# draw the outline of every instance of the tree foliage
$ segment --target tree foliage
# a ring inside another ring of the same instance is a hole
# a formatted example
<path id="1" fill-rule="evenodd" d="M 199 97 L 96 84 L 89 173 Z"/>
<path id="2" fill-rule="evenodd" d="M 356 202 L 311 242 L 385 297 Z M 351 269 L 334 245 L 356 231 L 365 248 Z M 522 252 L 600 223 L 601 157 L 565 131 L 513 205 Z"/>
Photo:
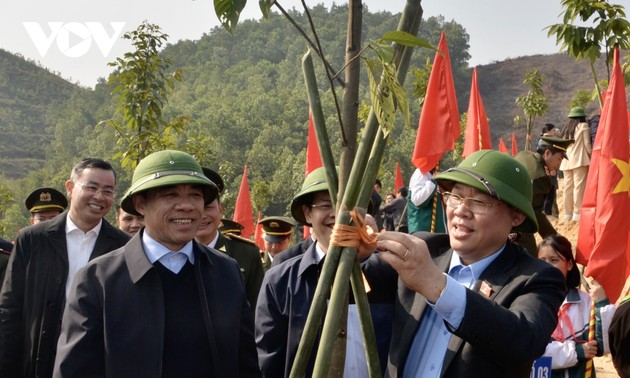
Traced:
<path id="1" fill-rule="evenodd" d="M 124 34 L 123 38 L 131 41 L 136 51 L 126 53 L 108 65 L 116 68 L 116 72 L 109 77 L 108 84 L 115 85 L 114 94 L 118 95 L 118 106 L 116 113 L 122 116 L 122 123 L 112 119 L 105 122 L 115 129 L 118 135 L 117 144 L 120 150 L 112 157 L 121 159 L 122 167 L 133 169 L 142 158 L 153 152 L 175 147 L 175 139 L 184 129 L 189 119 L 185 116 L 175 116 L 168 122 L 161 111 L 166 104 L 169 93 L 173 90 L 175 81 L 181 81 L 182 69 L 177 69 L 170 74 L 167 70 L 173 64 L 170 59 L 161 58 L 158 53 L 169 36 L 161 32 L 160 27 L 145 21 L 133 31 Z"/>
<path id="2" fill-rule="evenodd" d="M 544 77 L 536 68 L 526 73 L 524 81 L 530 88 L 527 94 L 522 96 L 517 97 L 516 101 L 517 105 L 521 108 L 526 118 L 526 140 L 525 149 L 529 151 L 531 142 L 531 133 L 535 118 L 543 115 L 547 112 L 549 107 L 547 98 L 545 97 L 543 89 Z"/>

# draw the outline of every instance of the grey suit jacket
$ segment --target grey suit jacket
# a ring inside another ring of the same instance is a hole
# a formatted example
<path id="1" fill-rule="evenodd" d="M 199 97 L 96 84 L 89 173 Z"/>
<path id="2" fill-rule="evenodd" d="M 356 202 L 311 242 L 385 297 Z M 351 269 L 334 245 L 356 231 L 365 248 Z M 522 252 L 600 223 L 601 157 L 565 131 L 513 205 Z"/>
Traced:
<path id="1" fill-rule="evenodd" d="M 543 353 L 557 322 L 557 312 L 566 294 L 565 280 L 558 269 L 540 260 L 534 259 L 522 247 L 509 243 L 499 257 L 489 265 L 471 290 L 466 290 L 466 307 L 463 319 L 459 327 L 451 330 L 453 334 L 444 359 L 441 377 L 529 377 L 533 361 Z M 427 306 L 424 296 L 407 289 L 400 281 L 394 318 L 394 326 L 386 375 L 390 377 L 402 376 L 409 351 Z M 449 249 L 448 236 L 437 234 L 426 239 L 436 265 L 446 272 L 449 267 L 453 250 Z M 478 290 L 484 281 L 491 288 L 488 298 Z"/>

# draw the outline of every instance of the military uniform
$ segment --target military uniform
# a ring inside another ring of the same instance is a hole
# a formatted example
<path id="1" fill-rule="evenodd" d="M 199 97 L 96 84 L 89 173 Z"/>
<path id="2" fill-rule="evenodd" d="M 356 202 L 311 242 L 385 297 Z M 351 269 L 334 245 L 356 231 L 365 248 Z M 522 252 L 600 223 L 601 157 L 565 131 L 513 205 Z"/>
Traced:
<path id="1" fill-rule="evenodd" d="M 266 242 L 276 244 L 275 246 L 270 246 L 271 251 L 266 250 L 261 252 L 261 257 L 265 273 L 272 266 L 272 261 L 277 254 L 287 249 L 289 245 L 288 239 L 289 241 L 296 223 L 292 218 L 281 216 L 270 216 L 262 219 L 258 222 L 262 225 L 263 234 L 263 238 Z M 285 245 L 281 247 L 277 244 L 282 244 L 283 242 Z M 279 249 L 272 250 L 277 247 Z"/>
<path id="2" fill-rule="evenodd" d="M 538 225 L 538 233 L 543 238 L 556 234 L 557 232 L 544 212 L 544 205 L 546 196 L 554 189 L 552 181 L 546 170 L 546 164 L 543 158 L 539 153 L 530 151 L 521 151 L 515 157 L 526 169 L 532 180 L 533 191 L 532 196 L 532 204 Z M 566 159 L 566 148 L 573 141 L 552 137 L 541 137 L 540 148 L 548 148 L 554 153 L 561 152 Z M 529 253 L 536 257 L 537 249 L 535 238 L 533 233 L 521 233 L 517 243 L 527 249 Z"/>
<path id="3" fill-rule="evenodd" d="M 25 200 L 25 206 L 34 218 L 37 213 L 46 212 L 58 212 L 58 214 L 62 213 L 68 206 L 68 201 L 65 195 L 53 188 L 46 187 L 36 189 L 29 194 Z"/>

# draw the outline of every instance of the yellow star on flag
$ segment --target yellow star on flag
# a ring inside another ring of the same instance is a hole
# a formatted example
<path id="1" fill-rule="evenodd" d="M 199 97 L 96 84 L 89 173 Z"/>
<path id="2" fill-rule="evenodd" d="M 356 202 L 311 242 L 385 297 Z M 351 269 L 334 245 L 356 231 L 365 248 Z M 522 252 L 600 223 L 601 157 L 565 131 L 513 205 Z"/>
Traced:
<path id="1" fill-rule="evenodd" d="M 610 159 L 620 171 L 622 174 L 622 178 L 613 190 L 612 194 L 619 193 L 627 192 L 630 197 L 630 163 L 619 159 Z"/>

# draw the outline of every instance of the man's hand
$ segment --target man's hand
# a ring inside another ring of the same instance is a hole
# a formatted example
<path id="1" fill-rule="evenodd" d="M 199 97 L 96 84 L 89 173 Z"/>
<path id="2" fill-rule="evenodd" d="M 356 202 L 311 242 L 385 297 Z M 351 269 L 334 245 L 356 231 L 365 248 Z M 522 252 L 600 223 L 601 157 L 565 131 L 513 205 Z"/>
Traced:
<path id="1" fill-rule="evenodd" d="M 426 244 L 423 240 L 405 233 L 392 232 L 379 233 L 377 247 L 384 253 L 380 253 L 379 257 L 392 266 L 398 272 L 399 276 L 408 288 L 421 294 L 428 300 L 433 303 L 437 301 L 446 285 L 446 276 L 437 267 L 433 262 Z"/>

